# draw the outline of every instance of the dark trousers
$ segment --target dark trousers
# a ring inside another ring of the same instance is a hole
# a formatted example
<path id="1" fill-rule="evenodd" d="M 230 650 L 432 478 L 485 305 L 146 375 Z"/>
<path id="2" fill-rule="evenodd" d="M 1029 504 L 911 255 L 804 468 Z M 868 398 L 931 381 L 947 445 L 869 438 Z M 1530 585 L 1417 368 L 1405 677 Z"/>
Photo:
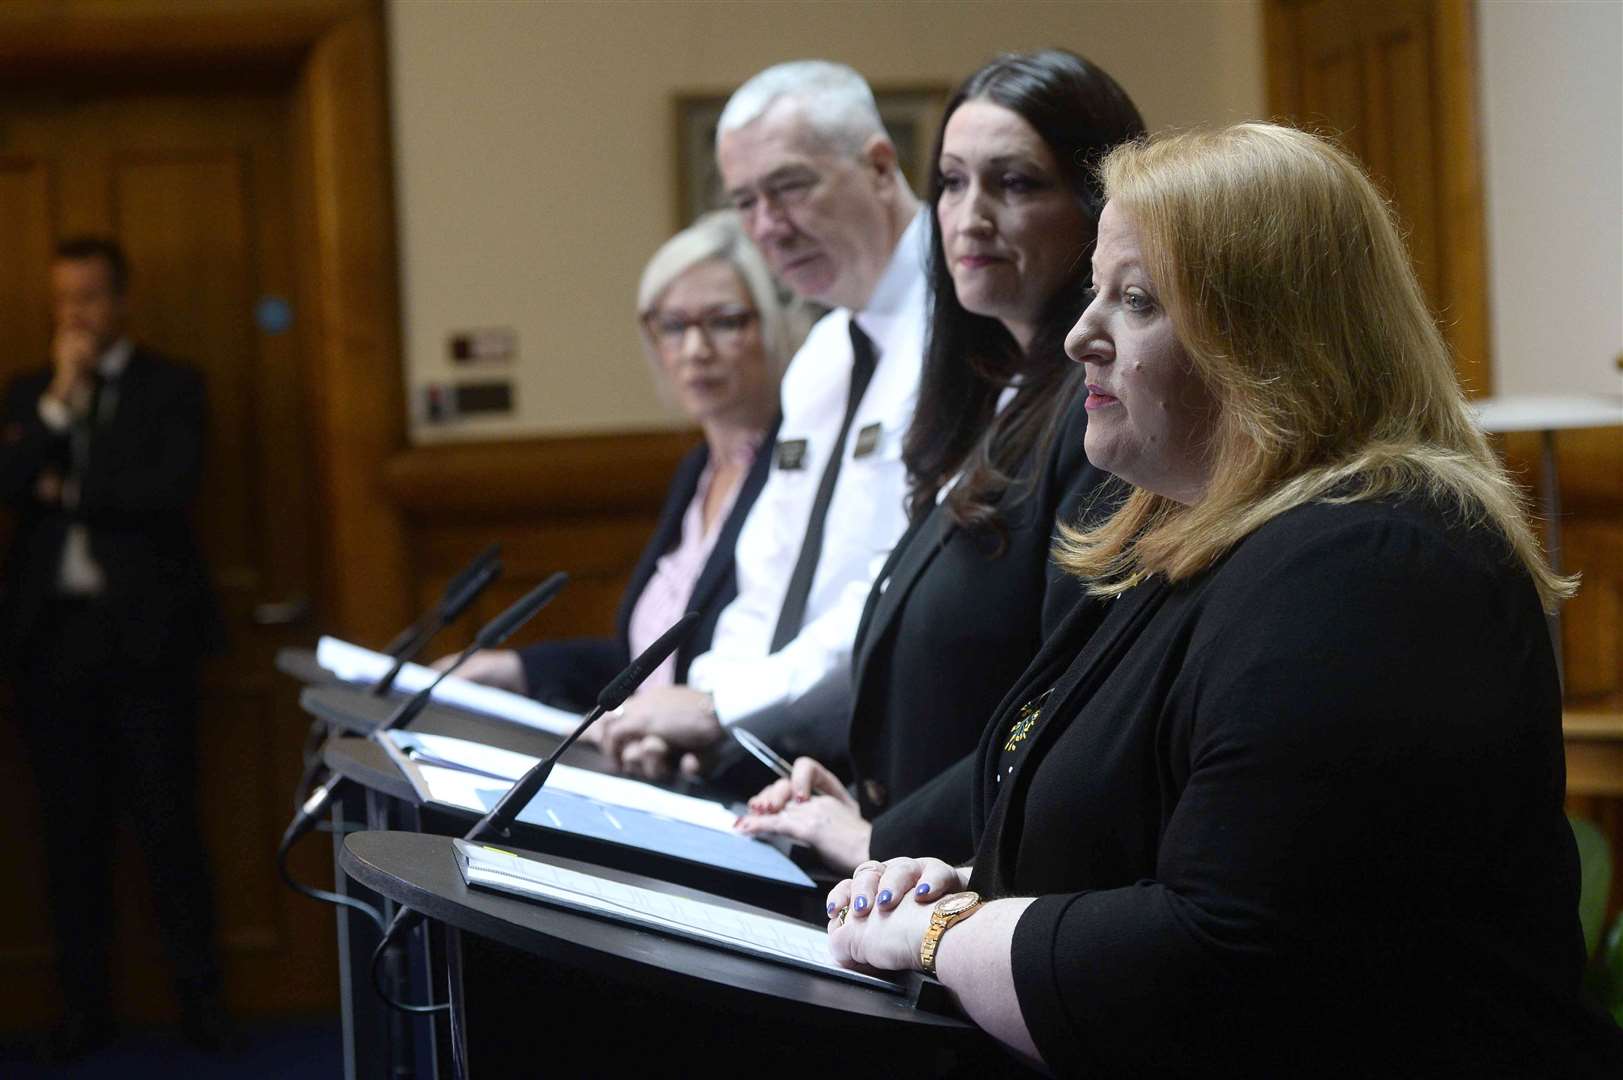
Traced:
<path id="1" fill-rule="evenodd" d="M 21 723 L 41 798 L 49 902 L 59 950 L 59 972 L 68 1010 L 92 1016 L 111 1015 L 109 958 L 114 916 L 111 892 L 112 837 L 121 816 L 128 820 L 143 852 L 153 887 L 156 914 L 182 1001 L 213 992 L 219 979 L 214 952 L 211 883 L 198 825 L 196 732 L 198 706 L 195 664 L 142 668 L 121 663 L 116 623 L 96 602 L 64 599 L 52 605 L 30 638 L 16 682 Z"/>

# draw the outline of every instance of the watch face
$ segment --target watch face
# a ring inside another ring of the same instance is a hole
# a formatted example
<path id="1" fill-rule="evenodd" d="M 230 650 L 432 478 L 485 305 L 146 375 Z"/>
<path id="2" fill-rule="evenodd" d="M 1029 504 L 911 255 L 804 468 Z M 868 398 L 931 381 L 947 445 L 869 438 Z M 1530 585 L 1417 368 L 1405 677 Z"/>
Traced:
<path id="1" fill-rule="evenodd" d="M 957 914 L 968 909 L 979 902 L 979 896 L 973 892 L 966 891 L 948 895 L 939 900 L 933 909 L 935 913 L 947 916 Z"/>

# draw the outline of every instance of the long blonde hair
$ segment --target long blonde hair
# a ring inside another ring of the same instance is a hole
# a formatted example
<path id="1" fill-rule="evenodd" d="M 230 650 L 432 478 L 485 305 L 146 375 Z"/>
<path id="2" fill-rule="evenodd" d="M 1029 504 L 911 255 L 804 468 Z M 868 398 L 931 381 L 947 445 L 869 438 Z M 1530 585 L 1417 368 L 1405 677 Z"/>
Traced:
<path id="1" fill-rule="evenodd" d="M 1576 580 L 1558 576 L 1546 563 L 1526 519 L 1523 502 L 1471 415 L 1439 331 L 1427 307 L 1389 206 L 1353 158 L 1324 139 L 1287 127 L 1249 122 L 1216 131 L 1176 133 L 1117 147 L 1100 166 L 1107 197 L 1137 228 L 1149 272 L 1194 370 L 1218 404 L 1209 447 L 1211 481 L 1199 503 L 1186 506 L 1136 487 L 1113 515 L 1090 530 L 1063 528 L 1055 556 L 1062 567 L 1090 580 L 1094 594 L 1115 595 L 1144 572 L 1180 581 L 1201 573 L 1262 524 L 1295 507 L 1317 500 L 1345 502 L 1421 492 L 1471 523 L 1486 523 L 1499 532 L 1530 575 L 1547 609 L 1573 592 Z"/>

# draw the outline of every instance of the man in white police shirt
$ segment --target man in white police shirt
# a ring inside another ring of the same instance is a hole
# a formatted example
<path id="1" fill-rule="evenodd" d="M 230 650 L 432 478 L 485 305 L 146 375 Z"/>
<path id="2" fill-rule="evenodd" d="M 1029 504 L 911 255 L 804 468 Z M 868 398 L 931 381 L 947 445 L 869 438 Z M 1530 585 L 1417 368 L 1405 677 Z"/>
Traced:
<path id="1" fill-rule="evenodd" d="M 781 392 L 783 414 L 770 475 L 739 536 L 735 558 L 739 595 L 721 615 L 710 651 L 693 660 L 687 686 L 640 692 L 600 725 L 600 744 L 630 772 L 663 776 L 679 756 L 691 771 L 703 753 L 732 750 L 723 727 L 743 721 L 785 755 L 837 760 L 845 754 L 852 644 L 868 590 L 886 555 L 906 528 L 901 442 L 912 415 L 926 332 L 928 222 L 900 170 L 868 85 L 853 69 L 818 60 L 769 67 L 734 93 L 718 123 L 718 164 L 729 196 L 773 270 L 799 295 L 834 309 L 815 326 L 784 376 Z M 753 792 L 762 779 L 758 773 L 739 782 Z"/>

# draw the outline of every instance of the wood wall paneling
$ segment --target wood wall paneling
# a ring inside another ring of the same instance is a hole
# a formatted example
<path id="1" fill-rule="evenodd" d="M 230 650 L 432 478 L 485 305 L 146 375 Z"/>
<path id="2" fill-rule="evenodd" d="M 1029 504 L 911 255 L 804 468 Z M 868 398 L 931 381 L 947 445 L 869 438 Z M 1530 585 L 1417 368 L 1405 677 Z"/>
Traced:
<path id="1" fill-rule="evenodd" d="M 384 642 L 410 619 L 406 548 L 399 520 L 381 482 L 385 462 L 404 445 L 404 408 L 400 359 L 382 19 L 369 16 L 347 19 L 330 27 L 312 46 L 297 94 L 300 182 L 313 227 L 308 241 L 315 271 L 306 299 L 317 340 L 306 370 L 319 391 L 311 400 L 324 516 L 322 527 L 329 558 L 324 591 L 328 624 L 356 641 Z"/>
<path id="2" fill-rule="evenodd" d="M 503 544 L 504 577 L 479 601 L 475 615 L 434 643 L 441 653 L 468 641 L 474 628 L 556 570 L 570 573 L 570 586 L 512 640 L 514 644 L 559 637 L 608 634 L 632 568 L 652 531 L 670 479 L 680 458 L 697 443 L 696 433 L 683 432 L 536 439 L 418 448 L 396 455 L 388 464 L 388 486 L 404 520 L 417 605 L 427 607 L 471 556 L 493 541 Z"/>
<path id="3" fill-rule="evenodd" d="M 0 358 L 0 376 L 9 377 L 47 356 L 51 324 L 47 281 L 32 270 L 48 261 L 53 242 L 53 171 L 48 160 L 34 157 L 6 155 L 6 130 L 0 126 L 0 250 L 9 254 L 0 260 L 0 325 L 0 340 L 21 344 L 18 354 Z"/>

